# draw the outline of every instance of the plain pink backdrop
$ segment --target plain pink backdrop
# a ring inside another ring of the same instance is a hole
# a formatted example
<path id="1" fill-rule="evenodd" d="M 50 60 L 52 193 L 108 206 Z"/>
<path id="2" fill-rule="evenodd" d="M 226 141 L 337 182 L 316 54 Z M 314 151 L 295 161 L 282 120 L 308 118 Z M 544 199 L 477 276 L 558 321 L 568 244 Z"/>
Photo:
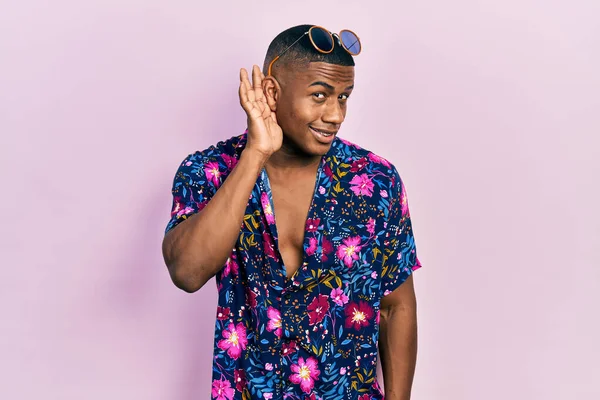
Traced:
<path id="1" fill-rule="evenodd" d="M 5 2 L 0 13 L 1 259 L 0 399 L 187 400 L 208 398 L 216 295 L 214 281 L 192 296 L 172 286 L 159 248 L 170 209 L 170 188 L 177 165 L 188 153 L 242 132 L 246 121 L 237 99 L 238 69 L 261 63 L 271 38 L 283 29 L 300 23 L 316 23 L 336 31 L 349 27 L 362 37 L 364 52 L 357 58 L 356 87 L 341 135 L 395 162 L 407 187 L 419 255 L 425 267 L 414 276 L 419 299 L 420 349 L 413 399 L 418 400 L 596 400 L 600 398 L 600 260 L 599 175 L 600 139 L 600 1 L 383 1 L 223 2 L 134 0 L 44 1 Z"/>

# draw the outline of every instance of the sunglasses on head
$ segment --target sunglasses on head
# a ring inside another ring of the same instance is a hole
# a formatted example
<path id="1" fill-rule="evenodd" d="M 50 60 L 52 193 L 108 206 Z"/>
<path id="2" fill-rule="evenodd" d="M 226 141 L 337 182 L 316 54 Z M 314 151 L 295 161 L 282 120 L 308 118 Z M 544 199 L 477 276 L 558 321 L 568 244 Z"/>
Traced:
<path id="1" fill-rule="evenodd" d="M 325 29 L 319 26 L 312 26 L 308 31 L 304 33 L 270 62 L 268 69 L 268 75 L 271 75 L 273 64 L 287 51 L 298 42 L 307 34 L 314 48 L 321 53 L 326 54 L 331 53 L 334 48 L 334 36 L 346 51 L 353 56 L 358 55 L 361 51 L 361 45 L 360 40 L 356 34 L 349 30 L 343 30 L 338 34 L 332 33 Z"/>

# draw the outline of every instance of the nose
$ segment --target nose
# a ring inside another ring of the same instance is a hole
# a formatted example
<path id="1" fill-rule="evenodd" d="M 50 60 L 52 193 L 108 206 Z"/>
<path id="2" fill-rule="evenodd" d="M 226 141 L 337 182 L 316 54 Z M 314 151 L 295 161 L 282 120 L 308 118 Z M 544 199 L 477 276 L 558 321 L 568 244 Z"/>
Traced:
<path id="1" fill-rule="evenodd" d="M 337 98 L 333 97 L 327 100 L 328 101 L 324 110 L 322 117 L 323 122 L 332 124 L 339 125 L 344 121 L 345 117 L 345 112 Z"/>

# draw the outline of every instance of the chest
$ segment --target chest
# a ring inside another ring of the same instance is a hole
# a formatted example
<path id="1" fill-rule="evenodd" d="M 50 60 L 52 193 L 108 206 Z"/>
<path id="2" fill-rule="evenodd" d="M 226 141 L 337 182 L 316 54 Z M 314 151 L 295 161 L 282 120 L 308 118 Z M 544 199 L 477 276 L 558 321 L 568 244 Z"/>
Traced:
<path id="1" fill-rule="evenodd" d="M 304 243 L 307 218 L 312 204 L 316 178 L 314 174 L 304 174 L 286 179 L 271 179 L 270 183 L 272 192 L 272 197 L 278 237 L 278 247 L 284 263 L 288 277 L 292 276 L 302 264 L 304 256 Z"/>

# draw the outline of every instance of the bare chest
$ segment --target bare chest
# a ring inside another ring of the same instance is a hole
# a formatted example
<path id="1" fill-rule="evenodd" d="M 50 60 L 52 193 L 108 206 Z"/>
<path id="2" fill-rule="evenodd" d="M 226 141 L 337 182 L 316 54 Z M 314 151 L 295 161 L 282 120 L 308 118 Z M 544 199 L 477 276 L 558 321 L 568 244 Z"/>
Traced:
<path id="1" fill-rule="evenodd" d="M 287 179 L 283 181 L 271 181 L 271 187 L 273 198 L 276 227 L 278 235 L 278 240 L 279 250 L 286 268 L 287 277 L 291 277 L 303 263 L 304 253 L 303 249 L 306 220 L 312 201 L 314 193 L 315 179 L 314 175 L 309 176 Z"/>

